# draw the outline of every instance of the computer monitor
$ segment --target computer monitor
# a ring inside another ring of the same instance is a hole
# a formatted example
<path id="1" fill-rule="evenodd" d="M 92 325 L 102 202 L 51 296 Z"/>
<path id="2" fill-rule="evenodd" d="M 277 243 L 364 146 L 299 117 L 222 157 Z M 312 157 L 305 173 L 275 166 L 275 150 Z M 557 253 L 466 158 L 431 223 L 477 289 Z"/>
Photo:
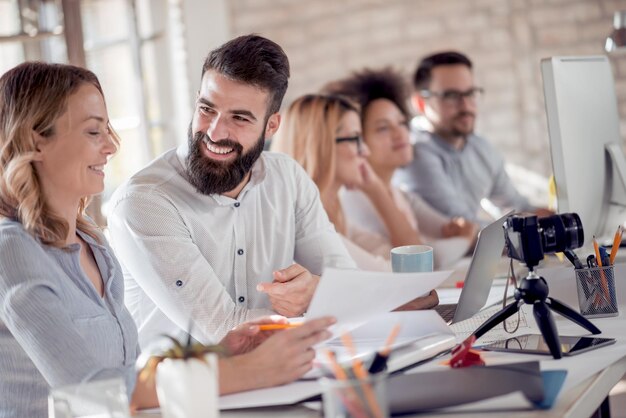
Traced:
<path id="1" fill-rule="evenodd" d="M 618 225 L 626 222 L 626 197 L 624 182 L 626 171 L 619 128 L 619 121 L 613 77 L 607 57 L 603 56 L 585 57 L 554 57 L 542 60 L 541 64 L 553 170 L 556 187 L 558 213 L 577 212 L 581 218 L 585 234 L 585 242 L 589 243 L 593 234 L 602 240 L 612 236 Z"/>

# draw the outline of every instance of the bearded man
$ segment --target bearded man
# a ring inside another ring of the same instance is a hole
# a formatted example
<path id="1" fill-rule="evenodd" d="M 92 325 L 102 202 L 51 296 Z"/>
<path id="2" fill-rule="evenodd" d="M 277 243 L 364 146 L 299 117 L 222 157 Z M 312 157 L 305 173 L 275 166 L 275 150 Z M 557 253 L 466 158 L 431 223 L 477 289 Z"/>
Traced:
<path id="1" fill-rule="evenodd" d="M 489 219 L 479 217 L 482 199 L 487 199 L 503 211 L 510 209 L 533 212 L 540 216 L 553 214 L 549 210 L 535 207 L 516 190 L 505 170 L 504 159 L 499 151 L 484 138 L 473 133 L 478 109 L 478 101 L 484 90 L 475 84 L 470 58 L 458 52 L 446 51 L 427 56 L 419 62 L 413 78 L 414 91 L 410 99 L 414 107 L 427 121 L 428 129 L 417 129 L 415 133 L 414 158 L 412 163 L 397 172 L 393 180 L 396 185 L 419 195 L 438 211 L 450 217 L 461 217 L 483 225 L 490 223 Z"/>
<path id="2" fill-rule="evenodd" d="M 201 82 L 186 144 L 163 154 L 133 176 L 114 193 L 109 223 L 112 244 L 125 272 L 125 302 L 138 325 L 140 345 L 144 346 L 161 334 L 179 335 L 191 329 L 192 337 L 201 342 L 217 341 L 238 324 L 263 315 L 277 313 L 287 316 L 301 315 L 307 309 L 324 267 L 356 268 L 320 203 L 318 190 L 299 164 L 285 155 L 263 152 L 264 142 L 276 132 L 280 123 L 279 109 L 288 84 L 289 64 L 282 47 L 267 39 L 253 34 L 236 38 L 209 53 L 203 66 Z"/>

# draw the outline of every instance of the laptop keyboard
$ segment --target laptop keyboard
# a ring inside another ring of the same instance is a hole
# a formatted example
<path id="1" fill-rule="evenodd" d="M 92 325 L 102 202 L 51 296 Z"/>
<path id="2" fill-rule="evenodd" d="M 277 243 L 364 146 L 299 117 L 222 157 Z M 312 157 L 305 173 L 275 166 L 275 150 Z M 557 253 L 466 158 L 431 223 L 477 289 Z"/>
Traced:
<path id="1" fill-rule="evenodd" d="M 455 314 L 458 305 L 454 304 L 445 304 L 443 305 L 439 305 L 434 308 L 439 315 L 448 323 L 452 320 Z"/>

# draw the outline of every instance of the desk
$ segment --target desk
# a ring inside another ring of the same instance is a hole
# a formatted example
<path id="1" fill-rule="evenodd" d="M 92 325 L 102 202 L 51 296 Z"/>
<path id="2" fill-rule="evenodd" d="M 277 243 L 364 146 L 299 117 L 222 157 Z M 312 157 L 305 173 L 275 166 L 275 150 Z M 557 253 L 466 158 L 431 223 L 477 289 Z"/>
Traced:
<path id="1" fill-rule="evenodd" d="M 507 416 L 523 418 L 538 417 L 558 417 L 587 418 L 599 408 L 609 392 L 626 373 L 626 349 L 623 355 L 601 370 L 560 394 L 555 405 L 550 410 L 486 411 L 450 413 L 435 413 L 414 415 L 421 417 L 460 417 L 467 418 Z M 320 417 L 322 413 L 302 405 L 285 407 L 273 407 L 221 412 L 221 416 L 235 418 L 268 417 L 294 417 L 299 418 Z M 613 334 L 608 337 L 616 337 L 624 341 L 622 324 L 626 324 L 626 285 L 617 287 L 620 304 L 620 312 L 619 317 L 599 320 L 603 324 L 599 327 L 606 332 Z M 558 278 L 553 282 L 550 277 L 546 275 L 549 285 L 553 286 L 551 294 L 574 307 L 577 307 L 575 287 L 567 286 L 561 290 L 557 285 L 558 280 L 564 281 Z M 585 332 L 571 332 L 575 326 L 566 321 L 557 321 L 557 325 L 563 334 L 576 335 Z M 620 266 L 620 273 L 616 272 L 616 277 L 626 277 L 626 270 L 625 266 Z M 157 418 L 159 414 L 139 414 L 145 418 Z M 575 358 L 584 362 L 584 353 Z M 541 359 L 534 355 L 533 359 Z"/>
<path id="2" fill-rule="evenodd" d="M 556 404 L 549 410 L 506 411 L 506 416 L 516 418 L 538 418 L 542 417 L 549 418 L 589 418 L 602 403 L 610 391 L 626 372 L 626 356 L 614 364 L 586 380 L 570 390 L 560 395 Z M 272 418 L 276 417 L 311 418 L 319 418 L 323 413 L 301 405 L 282 407 L 271 407 L 232 411 L 222 411 L 219 416 L 231 418 Z M 420 414 L 414 416 L 420 418 L 437 417 L 456 418 L 502 417 L 503 411 L 488 412 L 481 411 L 477 412 Z M 159 418 L 160 414 L 138 414 L 137 417 L 144 418 Z"/>

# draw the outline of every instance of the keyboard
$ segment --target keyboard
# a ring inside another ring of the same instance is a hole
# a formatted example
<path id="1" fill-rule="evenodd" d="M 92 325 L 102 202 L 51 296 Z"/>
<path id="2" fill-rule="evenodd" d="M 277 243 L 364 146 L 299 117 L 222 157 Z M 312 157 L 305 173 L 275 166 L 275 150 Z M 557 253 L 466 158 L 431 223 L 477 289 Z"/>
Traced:
<path id="1" fill-rule="evenodd" d="M 446 323 L 449 323 L 453 318 L 455 314 L 458 305 L 456 304 L 442 304 L 444 305 L 439 305 L 434 308 L 437 313 L 443 318 Z"/>

